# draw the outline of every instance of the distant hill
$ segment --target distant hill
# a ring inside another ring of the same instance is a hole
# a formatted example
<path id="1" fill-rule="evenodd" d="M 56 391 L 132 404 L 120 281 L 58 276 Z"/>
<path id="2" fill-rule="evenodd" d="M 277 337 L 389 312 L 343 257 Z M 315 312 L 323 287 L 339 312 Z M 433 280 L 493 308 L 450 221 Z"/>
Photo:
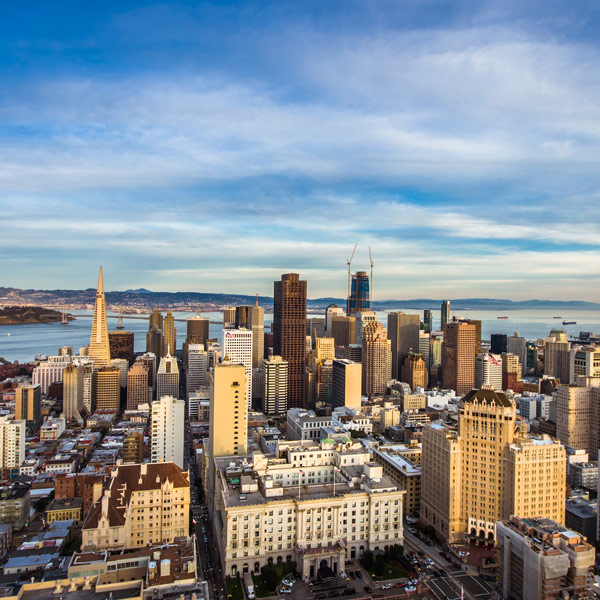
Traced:
<path id="1" fill-rule="evenodd" d="M 229 305 L 253 305 L 257 299 L 255 295 L 190 292 L 155 292 L 144 288 L 106 292 L 107 303 L 151 308 L 156 307 L 166 308 L 189 307 L 218 308 Z M 522 301 L 513 301 L 505 299 L 481 298 L 450 299 L 452 310 L 491 310 L 504 311 L 530 309 L 567 310 L 600 310 L 600 303 L 580 301 L 562 301 L 535 299 Z M 83 290 L 24 290 L 0 287 L 0 305 L 27 303 L 32 305 L 93 304 L 95 297 L 95 289 L 91 288 Z M 427 309 L 440 310 L 441 299 L 418 298 L 405 300 L 395 299 L 373 301 L 373 308 L 377 310 L 406 309 Z M 308 299 L 307 304 L 310 310 L 323 309 L 332 303 L 344 308 L 346 299 L 329 297 Z M 274 298 L 267 296 L 258 296 L 259 304 L 267 309 L 272 308 Z"/>

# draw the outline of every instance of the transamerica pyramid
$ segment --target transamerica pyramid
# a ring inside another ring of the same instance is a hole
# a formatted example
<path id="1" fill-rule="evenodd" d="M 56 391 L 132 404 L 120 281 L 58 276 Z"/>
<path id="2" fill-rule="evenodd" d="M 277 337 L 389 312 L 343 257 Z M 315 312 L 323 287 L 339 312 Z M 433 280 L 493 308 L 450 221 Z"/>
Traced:
<path id="1" fill-rule="evenodd" d="M 91 338 L 88 353 L 89 358 L 94 361 L 94 369 L 99 369 L 106 366 L 110 366 L 110 352 L 107 319 L 102 267 L 100 267 L 93 319 Z"/>

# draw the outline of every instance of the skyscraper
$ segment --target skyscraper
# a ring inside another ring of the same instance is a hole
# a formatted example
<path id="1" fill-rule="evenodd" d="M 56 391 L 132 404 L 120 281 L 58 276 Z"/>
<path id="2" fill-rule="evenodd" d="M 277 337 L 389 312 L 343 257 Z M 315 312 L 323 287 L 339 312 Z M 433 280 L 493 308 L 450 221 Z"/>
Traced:
<path id="1" fill-rule="evenodd" d="M 179 371 L 177 361 L 177 359 L 169 353 L 161 359 L 156 378 L 156 399 L 159 400 L 164 396 L 172 396 L 178 399 L 179 395 Z"/>
<path id="2" fill-rule="evenodd" d="M 174 357 L 176 354 L 176 348 L 177 330 L 176 330 L 174 318 L 171 311 L 168 311 L 163 321 L 163 356 L 170 352 Z"/>
<path id="3" fill-rule="evenodd" d="M 17 420 L 22 420 L 26 421 L 26 426 L 34 430 L 38 430 L 42 423 L 41 404 L 41 389 L 39 385 L 34 385 L 22 384 L 17 387 L 15 391 L 15 415 Z"/>
<path id="4" fill-rule="evenodd" d="M 440 328 L 443 332 L 446 325 L 450 320 L 450 300 L 444 300 L 441 305 L 441 324 Z"/>
<path id="5" fill-rule="evenodd" d="M 426 389 L 428 384 L 428 374 L 425 361 L 422 355 L 416 352 L 409 352 L 404 358 L 402 366 L 401 381 L 409 384 L 413 392 L 419 387 Z"/>
<path id="6" fill-rule="evenodd" d="M 192 344 L 198 345 L 199 344 L 205 346 L 209 336 L 209 326 L 210 324 L 209 319 L 197 315 L 187 320 L 186 325 L 187 329 L 183 355 L 184 364 L 187 360 L 188 345 Z"/>
<path id="7" fill-rule="evenodd" d="M 518 355 L 521 366 L 521 375 L 525 375 L 527 372 L 527 356 L 526 339 L 520 336 L 518 331 L 516 331 L 513 336 L 509 336 L 507 339 L 507 352 Z"/>
<path id="8" fill-rule="evenodd" d="M 155 354 L 151 352 L 146 352 L 138 359 L 146 366 L 148 373 L 148 401 L 149 403 L 153 402 L 156 385 L 157 359 Z"/>
<path id="9" fill-rule="evenodd" d="M 336 346 L 347 346 L 354 343 L 355 337 L 356 317 L 352 316 L 336 316 L 332 319 L 330 336 L 334 338 Z"/>
<path id="10" fill-rule="evenodd" d="M 206 385 L 206 381 L 208 368 L 208 355 L 202 344 L 189 344 L 187 348 L 186 388 L 187 396 L 188 400 L 191 394 L 193 394 L 202 387 Z"/>
<path id="11" fill-rule="evenodd" d="M 84 383 L 85 365 L 80 365 L 70 364 L 63 370 L 63 413 L 66 420 L 75 420 L 82 424 L 84 415 L 87 412 L 84 403 Z"/>
<path id="12" fill-rule="evenodd" d="M 400 312 L 391 312 L 388 316 L 388 335 L 391 343 L 392 355 L 392 378 L 400 380 L 402 376 L 402 366 L 407 355 L 411 352 L 418 352 L 419 348 L 420 315 L 411 315 Z"/>
<path id="13" fill-rule="evenodd" d="M 288 378 L 288 363 L 279 356 L 272 356 L 267 359 L 263 359 L 261 369 L 261 386 L 262 408 L 263 412 L 268 415 L 278 415 L 285 414 L 287 410 Z"/>
<path id="14" fill-rule="evenodd" d="M 264 357 L 264 309 L 257 304 L 251 307 L 249 314 L 249 327 L 252 332 L 252 343 L 253 347 L 252 354 L 252 362 L 253 368 L 259 368 Z"/>
<path id="15" fill-rule="evenodd" d="M 369 278 L 366 272 L 358 271 L 352 277 L 351 290 L 351 294 L 347 301 L 347 315 L 354 315 L 359 312 L 369 310 L 370 305 L 369 296 Z"/>
<path id="16" fill-rule="evenodd" d="M 359 411 L 361 407 L 362 364 L 344 359 L 333 360 L 332 385 L 332 406 L 337 407 L 345 406 Z"/>
<path id="17" fill-rule="evenodd" d="M 358 344 L 362 344 L 362 336 L 364 328 L 369 324 L 377 321 L 377 317 L 375 312 L 371 311 L 363 311 L 356 314 L 355 323 L 355 334 L 353 343 Z"/>
<path id="18" fill-rule="evenodd" d="M 96 409 L 103 410 L 109 410 L 120 411 L 120 379 L 121 375 L 118 367 L 107 366 L 93 371 L 93 396 Z"/>
<path id="19" fill-rule="evenodd" d="M 490 341 L 491 339 L 490 348 L 490 352 L 493 354 L 501 354 L 507 351 L 507 334 L 491 334 Z"/>
<path id="20" fill-rule="evenodd" d="M 129 369 L 127 375 L 127 410 L 136 410 L 139 404 L 144 404 L 148 403 L 148 370 L 141 360 L 137 360 Z"/>
<path id="21" fill-rule="evenodd" d="M 115 331 L 109 331 L 109 346 L 111 359 L 117 358 L 120 359 L 125 359 L 129 361 L 133 360 L 134 356 L 134 333 L 129 331 L 119 330 Z"/>
<path id="22" fill-rule="evenodd" d="M 151 430 L 151 462 L 174 462 L 179 468 L 184 469 L 185 415 L 185 401 L 169 395 L 164 395 L 152 403 Z"/>
<path id="23" fill-rule="evenodd" d="M 96 295 L 91 337 L 88 353 L 89 358 L 94 362 L 94 368 L 97 369 L 110 365 L 110 347 L 106 311 L 106 306 L 104 288 L 102 267 L 100 267 L 99 272 L 97 292 Z"/>
<path id="24" fill-rule="evenodd" d="M 246 372 L 246 377 L 247 391 L 246 395 L 248 402 L 248 410 L 252 405 L 253 392 L 252 387 L 252 368 L 253 350 L 252 331 L 244 328 L 234 329 L 223 329 L 223 352 L 225 359 L 234 364 L 240 364 L 244 365 Z"/>
<path id="25" fill-rule="evenodd" d="M 330 304 L 327 308 L 325 312 L 325 332 L 329 337 L 333 337 L 332 334 L 332 321 L 334 317 L 339 316 L 344 316 L 344 309 L 334 304 Z"/>
<path id="26" fill-rule="evenodd" d="M 475 385 L 476 326 L 465 322 L 449 321 L 444 328 L 444 337 L 442 345 L 442 384 L 444 388 L 453 389 L 459 395 L 463 395 L 470 391 Z"/>
<path id="27" fill-rule="evenodd" d="M 424 309 L 424 316 L 423 318 L 424 330 L 426 333 L 430 333 L 433 329 L 433 320 L 432 311 L 428 309 Z"/>
<path id="28" fill-rule="evenodd" d="M 299 275 L 295 273 L 281 275 L 281 281 L 274 282 L 273 350 L 274 355 L 278 355 L 288 362 L 288 404 L 289 408 L 298 407 L 304 407 L 305 400 L 304 387 L 306 312 L 307 282 L 299 279 Z"/>
<path id="29" fill-rule="evenodd" d="M 161 313 L 158 308 L 154 308 L 149 318 L 149 329 L 152 329 L 152 327 L 156 327 L 158 330 L 163 331 L 163 317 Z"/>
<path id="30" fill-rule="evenodd" d="M 248 404 L 246 396 L 247 385 L 246 380 L 246 371 L 243 365 L 237 365 L 226 361 L 214 366 L 210 375 L 209 458 L 210 464 L 218 456 L 242 455 L 246 453 L 247 443 L 248 413 Z"/>
<path id="31" fill-rule="evenodd" d="M 380 322 L 371 323 L 363 330 L 362 353 L 362 393 L 370 399 L 376 396 L 385 394 L 387 387 L 387 383 L 391 378 L 391 343 L 388 339 L 386 329 Z"/>
<path id="32" fill-rule="evenodd" d="M 234 328 L 235 326 L 236 315 L 236 311 L 235 307 L 223 307 L 223 324 L 224 328 Z"/>
<path id="33" fill-rule="evenodd" d="M 502 391 L 502 357 L 489 353 L 479 353 L 476 355 L 475 376 L 475 388 L 481 388 L 485 386 L 491 387 L 497 391 Z"/>
<path id="34" fill-rule="evenodd" d="M 152 326 L 146 335 L 146 353 L 152 353 L 159 361 L 163 354 L 163 337 L 162 330 L 158 329 L 156 326 Z"/>

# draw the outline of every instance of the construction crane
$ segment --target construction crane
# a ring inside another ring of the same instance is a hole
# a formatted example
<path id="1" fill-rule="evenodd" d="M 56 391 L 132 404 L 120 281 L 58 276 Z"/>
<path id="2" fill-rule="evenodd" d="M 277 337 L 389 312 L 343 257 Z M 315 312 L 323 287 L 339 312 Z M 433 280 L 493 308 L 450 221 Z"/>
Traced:
<path id="1" fill-rule="evenodd" d="M 371 252 L 371 248 L 369 247 L 370 272 L 370 283 L 369 287 L 370 293 L 370 311 L 374 310 L 373 309 L 372 303 L 373 297 L 373 268 L 374 264 L 373 264 Z"/>
<path id="2" fill-rule="evenodd" d="M 355 243 L 355 245 L 351 255 L 350 259 L 347 260 L 348 274 L 348 280 L 347 285 L 348 289 L 347 294 L 347 311 L 349 311 L 350 305 L 351 283 L 351 264 L 357 247 L 357 243 Z"/>

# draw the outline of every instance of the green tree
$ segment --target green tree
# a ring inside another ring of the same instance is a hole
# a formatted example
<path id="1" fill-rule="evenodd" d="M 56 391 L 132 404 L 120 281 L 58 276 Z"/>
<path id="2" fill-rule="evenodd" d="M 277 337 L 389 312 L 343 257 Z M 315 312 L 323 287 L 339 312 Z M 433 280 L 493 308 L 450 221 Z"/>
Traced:
<path id="1" fill-rule="evenodd" d="M 267 588 L 271 591 L 275 591 L 280 579 L 277 572 L 277 568 L 273 565 L 264 565 L 261 570 L 263 580 Z"/>
<path id="2" fill-rule="evenodd" d="M 362 563 L 364 567 L 367 571 L 369 571 L 373 568 L 374 560 L 374 556 L 372 552 L 371 551 L 367 551 L 363 554 L 362 559 Z"/>
<path id="3" fill-rule="evenodd" d="M 378 554 L 375 558 L 374 571 L 375 575 L 382 577 L 385 573 L 385 564 L 386 566 L 385 556 L 382 554 Z"/>

